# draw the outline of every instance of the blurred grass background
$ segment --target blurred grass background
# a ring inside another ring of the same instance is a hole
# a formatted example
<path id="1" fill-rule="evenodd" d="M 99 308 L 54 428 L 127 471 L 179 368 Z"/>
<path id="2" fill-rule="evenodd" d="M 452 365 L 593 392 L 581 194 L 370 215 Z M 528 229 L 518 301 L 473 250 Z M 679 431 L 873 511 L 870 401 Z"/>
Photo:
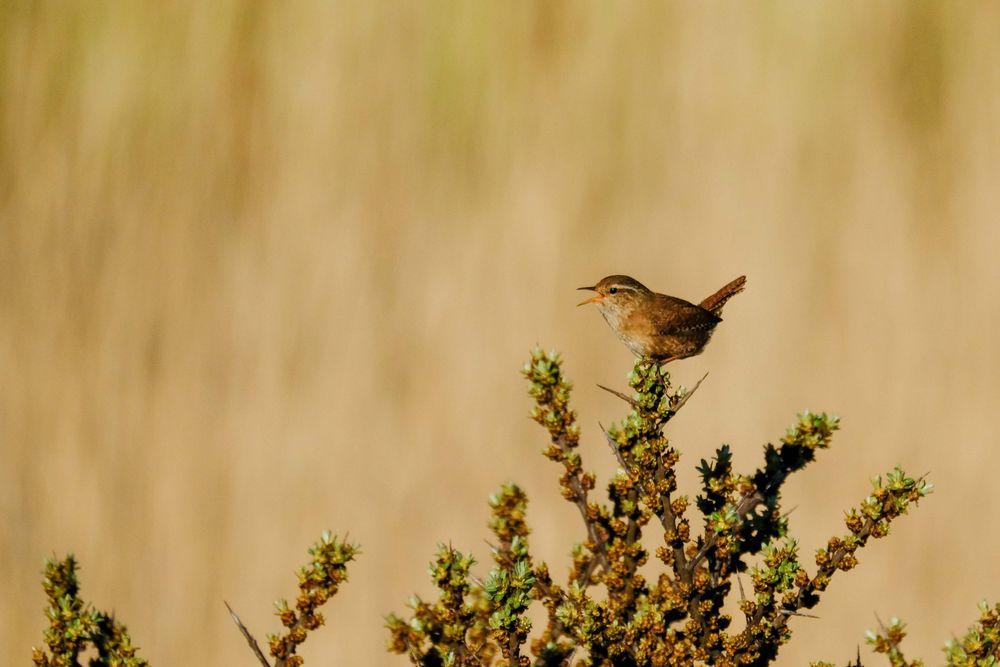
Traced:
<path id="1" fill-rule="evenodd" d="M 691 489 L 696 461 L 728 441 L 746 470 L 803 408 L 834 410 L 845 420 L 835 448 L 788 486 L 785 502 L 806 555 L 842 529 L 842 511 L 866 494 L 869 477 L 900 462 L 911 474 L 930 472 L 937 492 L 886 539 L 863 551 L 859 570 L 834 582 L 813 619 L 796 619 L 781 665 L 849 658 L 878 614 L 908 619 L 910 652 L 936 661 L 938 645 L 976 618 L 979 598 L 1000 598 L 996 417 L 1000 402 L 1000 266 L 1000 8 L 990 3 L 903 2 L 611 4 L 602 2 L 250 3 L 221 0 L 210 3 L 0 3 L 0 513 L 0 663 L 25 665 L 44 625 L 39 575 L 43 558 L 73 550 L 82 562 L 83 597 L 120 615 L 153 664 L 249 664 L 253 659 L 221 604 L 227 598 L 259 638 L 278 627 L 270 602 L 295 593 L 293 572 L 324 527 L 362 542 L 364 553 L 303 654 L 311 664 L 406 664 L 383 653 L 382 613 L 401 610 L 410 592 L 431 593 L 424 570 L 439 540 L 486 557 L 486 497 L 507 478 L 528 489 L 536 553 L 564 577 L 570 544 L 582 536 L 573 507 L 557 496 L 556 469 L 539 455 L 545 434 L 529 422 L 520 365 L 535 342 L 562 350 L 576 382 L 588 464 L 606 477 L 615 468 L 596 427 L 622 415 L 622 405 L 594 384 L 622 385 L 632 360 L 594 310 L 576 309 L 576 288 L 611 273 L 628 272 L 658 290 L 697 301 L 742 272 L 750 277 L 705 354 L 673 366 L 676 381 L 690 385 L 712 372 L 671 431 L 682 452 L 682 488 Z"/>

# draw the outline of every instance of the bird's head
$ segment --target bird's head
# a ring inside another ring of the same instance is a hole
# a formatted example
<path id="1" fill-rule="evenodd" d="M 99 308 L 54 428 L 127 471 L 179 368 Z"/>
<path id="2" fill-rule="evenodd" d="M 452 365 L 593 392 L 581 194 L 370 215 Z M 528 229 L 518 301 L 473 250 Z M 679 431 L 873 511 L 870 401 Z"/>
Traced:
<path id="1" fill-rule="evenodd" d="M 577 305 L 581 306 L 590 303 L 596 303 L 603 313 L 611 309 L 620 313 L 628 312 L 652 292 L 634 278 L 622 275 L 613 275 L 604 278 L 593 286 L 577 288 L 581 290 L 595 291 L 595 295 Z"/>

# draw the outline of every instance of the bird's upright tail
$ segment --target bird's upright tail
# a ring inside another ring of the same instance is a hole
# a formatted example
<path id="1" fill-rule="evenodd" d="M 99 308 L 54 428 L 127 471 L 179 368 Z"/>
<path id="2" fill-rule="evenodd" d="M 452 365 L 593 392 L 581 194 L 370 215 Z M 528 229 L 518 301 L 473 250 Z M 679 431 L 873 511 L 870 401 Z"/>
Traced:
<path id="1" fill-rule="evenodd" d="M 730 298 L 741 292 L 745 289 L 746 281 L 746 276 L 740 276 L 727 284 L 713 294 L 703 300 L 700 304 L 701 307 L 713 313 L 717 316 L 720 316 L 723 307 Z"/>

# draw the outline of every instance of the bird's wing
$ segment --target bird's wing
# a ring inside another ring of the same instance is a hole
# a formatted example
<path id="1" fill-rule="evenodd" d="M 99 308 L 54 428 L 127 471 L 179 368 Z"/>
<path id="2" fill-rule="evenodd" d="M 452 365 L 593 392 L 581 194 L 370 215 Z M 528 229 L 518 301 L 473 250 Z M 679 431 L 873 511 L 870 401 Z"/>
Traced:
<path id="1" fill-rule="evenodd" d="M 660 294 L 656 294 L 657 303 L 659 307 L 655 308 L 651 318 L 651 323 L 654 329 L 661 335 L 681 335 L 687 333 L 711 328 L 721 321 L 720 317 L 708 310 L 679 298 Z"/>

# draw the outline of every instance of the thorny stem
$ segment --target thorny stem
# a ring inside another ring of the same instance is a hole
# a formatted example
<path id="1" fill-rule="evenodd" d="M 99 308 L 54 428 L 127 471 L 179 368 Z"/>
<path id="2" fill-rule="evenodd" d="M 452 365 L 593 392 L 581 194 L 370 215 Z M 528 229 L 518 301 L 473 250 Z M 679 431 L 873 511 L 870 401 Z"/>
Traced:
<path id="1" fill-rule="evenodd" d="M 632 397 L 626 394 L 597 383 L 599 388 L 621 399 L 637 410 L 640 404 Z"/>
<path id="2" fill-rule="evenodd" d="M 677 516 L 673 511 L 670 493 L 663 493 L 660 498 L 661 512 L 657 512 L 660 516 L 662 525 L 668 533 L 675 534 L 677 529 Z M 686 565 L 686 555 L 682 545 L 677 545 L 673 549 L 675 577 L 684 583 L 690 585 L 693 578 L 693 568 L 689 569 Z M 657 487 L 665 480 L 665 467 L 661 464 L 656 474 Z"/>
<path id="3" fill-rule="evenodd" d="M 630 478 L 634 480 L 630 467 L 626 462 L 621 451 L 604 426 L 600 423 L 598 423 L 599 427 L 604 435 L 607 443 L 614 456 L 621 467 Z"/>
<path id="4" fill-rule="evenodd" d="M 840 546 L 832 555 L 828 564 L 818 568 L 817 577 L 812 580 L 805 587 L 800 588 L 790 611 L 795 612 L 806 606 L 804 602 L 807 597 L 815 592 L 816 588 L 813 582 L 818 578 L 832 576 L 837 570 L 841 562 L 851 551 L 844 546 Z M 877 522 L 869 517 L 865 522 L 861 530 L 857 535 L 859 546 L 863 546 L 871 536 Z M 783 616 L 775 620 L 774 627 L 780 629 L 787 623 L 787 616 Z M 762 611 L 758 610 L 751 623 L 759 624 L 763 617 Z"/>
<path id="5" fill-rule="evenodd" d="M 431 655 L 468 664 L 485 663 L 515 666 L 527 660 L 520 645 L 527 625 L 514 626 L 511 614 L 523 614 L 525 597 L 542 601 L 549 615 L 544 634 L 530 645 L 539 665 L 568 665 L 574 651 L 585 650 L 587 664 L 640 666 L 706 664 L 763 666 L 770 663 L 788 637 L 788 618 L 814 606 L 834 571 L 851 569 L 857 561 L 853 554 L 867 539 L 885 534 L 889 521 L 905 511 L 906 504 L 927 492 L 898 470 L 890 479 L 888 503 L 881 510 L 873 503 L 886 497 L 877 493 L 848 515 L 849 536 L 832 538 L 825 551 L 816 554 L 818 571 L 813 579 L 800 567 L 794 540 L 779 544 L 788 527 L 779 510 L 780 488 L 789 475 L 814 460 L 815 451 L 828 446 L 837 418 L 805 411 L 778 446 L 765 446 L 764 466 L 748 476 L 734 472 L 729 446 L 721 446 L 715 463 L 700 466 L 705 490 L 695 501 L 705 521 L 698 536 L 692 535 L 688 498 L 677 489 L 676 468 L 680 455 L 663 432 L 666 425 L 700 386 L 700 380 L 690 392 L 673 391 L 666 372 L 647 360 L 638 360 L 629 382 L 632 395 L 601 387 L 627 403 L 634 412 L 608 430 L 600 427 L 620 469 L 609 484 L 610 507 L 594 499 L 595 475 L 583 469 L 578 449 L 580 430 L 570 403 L 571 384 L 564 377 L 558 355 L 535 350 L 524 368 L 536 406 L 531 415 L 551 436 L 544 456 L 565 466 L 559 479 L 563 497 L 575 504 L 585 524 L 586 542 L 574 549 L 572 572 L 567 590 L 553 583 L 547 566 L 539 564 L 535 580 L 519 593 L 523 601 L 505 608 L 477 605 L 477 620 L 466 631 L 479 633 L 486 623 L 495 630 L 481 652 L 472 648 L 481 640 L 467 638 L 468 651 L 458 651 L 420 626 L 394 620 L 391 627 L 399 653 L 420 643 L 428 649 L 411 656 L 421 660 Z M 637 572 L 647 553 L 640 543 L 642 530 L 654 515 L 666 538 L 656 556 L 669 566 L 661 570 L 655 585 Z M 722 607 L 736 576 L 746 627 L 733 634 Z M 508 548 L 502 536 L 498 565 L 503 569 L 533 567 L 526 550 Z M 522 504 L 517 513 L 496 515 L 497 534 L 526 536 Z M 764 563 L 751 569 L 756 593 L 747 598 L 738 574 L 747 567 L 746 556 L 763 555 Z M 607 599 L 593 598 L 588 588 L 598 583 L 607 588 Z"/>
<path id="6" fill-rule="evenodd" d="M 520 661 L 520 645 L 517 637 L 517 633 L 511 633 L 508 643 L 508 649 L 510 653 L 509 664 L 510 667 L 519 667 Z"/>
<path id="7" fill-rule="evenodd" d="M 675 534 L 677 529 L 677 517 L 672 508 L 672 500 L 668 491 L 660 494 L 659 511 L 656 512 L 665 531 L 671 534 Z M 693 568 L 686 567 L 686 556 L 683 545 L 678 545 L 673 548 L 673 557 L 675 577 L 674 586 L 677 586 L 676 579 L 680 579 L 684 584 L 691 585 L 693 578 Z M 707 372 L 677 403 L 657 424 L 657 429 L 662 429 L 680 410 L 698 389 L 707 377 Z M 654 478 L 657 488 L 666 480 L 667 468 L 661 457 L 658 462 L 657 470 Z"/>
<path id="8" fill-rule="evenodd" d="M 573 473 L 566 473 L 569 477 L 568 482 L 573 495 L 573 500 L 579 511 L 587 529 L 589 541 L 593 545 L 590 549 L 592 557 L 581 578 L 580 585 L 584 587 L 589 586 L 591 577 L 595 568 L 599 565 L 606 571 L 610 570 L 606 552 L 607 540 L 598 533 L 597 524 L 590 519 L 589 510 L 588 491 L 582 480 L 583 470 L 578 470 Z M 572 449 L 567 444 L 565 436 L 559 436 L 554 443 L 567 454 Z"/>

